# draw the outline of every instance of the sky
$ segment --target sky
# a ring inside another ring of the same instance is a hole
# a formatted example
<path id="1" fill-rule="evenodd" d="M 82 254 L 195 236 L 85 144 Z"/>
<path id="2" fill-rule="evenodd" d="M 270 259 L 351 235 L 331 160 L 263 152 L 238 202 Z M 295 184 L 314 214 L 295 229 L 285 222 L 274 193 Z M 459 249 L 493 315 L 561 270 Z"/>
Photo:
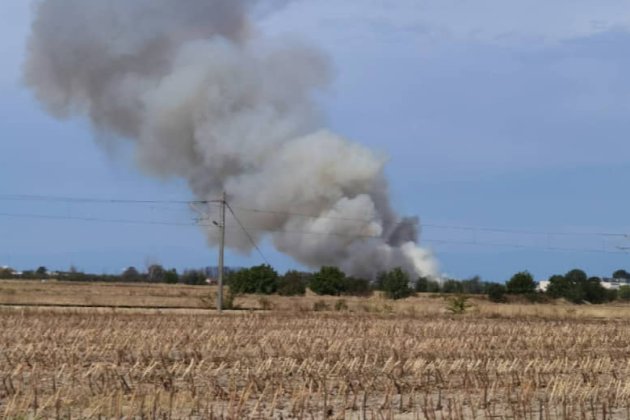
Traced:
<path id="1" fill-rule="evenodd" d="M 387 171 L 395 206 L 404 214 L 420 216 L 422 227 L 421 242 L 433 251 L 444 274 L 460 278 L 478 275 L 489 281 L 504 281 L 517 271 L 530 270 L 538 281 L 579 266 L 592 275 L 606 276 L 619 268 L 630 268 L 628 207 L 627 186 L 630 176 L 630 79 L 626 77 L 630 70 L 630 3 L 618 0 L 571 0 L 518 2 L 502 0 L 346 0 L 296 0 L 259 19 L 259 30 L 267 35 L 298 37 L 328 53 L 334 68 L 334 81 L 318 99 L 330 128 L 389 157 Z M 46 114 L 20 80 L 32 11 L 28 1 L 5 0 L 0 7 L 0 196 L 30 195 L 148 200 L 186 200 L 192 197 L 181 180 L 150 178 L 136 169 L 124 139 L 114 148 L 103 146 L 83 119 L 58 121 Z M 154 262 L 181 269 L 216 264 L 217 248 L 209 248 L 200 229 L 192 225 L 196 214 L 183 204 L 124 205 L 0 199 L 0 263 L 24 269 L 41 265 L 63 270 L 72 265 L 87 271 L 115 273 L 130 265 L 142 268 Z M 228 251 L 227 264 L 234 266 L 254 265 L 267 261 L 282 271 L 299 266 L 264 242 L 259 252 L 243 255 Z M 141 220 L 155 224 L 130 223 Z"/>

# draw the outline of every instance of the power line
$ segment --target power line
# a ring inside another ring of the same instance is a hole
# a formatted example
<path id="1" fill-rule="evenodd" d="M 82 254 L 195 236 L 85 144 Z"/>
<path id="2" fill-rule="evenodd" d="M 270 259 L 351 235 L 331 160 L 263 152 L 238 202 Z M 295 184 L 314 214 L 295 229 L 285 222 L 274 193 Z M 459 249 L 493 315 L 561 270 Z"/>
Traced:
<path id="1" fill-rule="evenodd" d="M 492 247 L 514 248 L 525 249 L 536 249 L 553 251 L 570 252 L 607 253 L 608 254 L 626 254 L 626 252 L 620 251 L 615 251 L 603 249 L 583 248 L 572 248 L 549 246 L 536 246 L 513 243 L 501 243 L 470 241 L 464 241 L 443 239 L 431 238 L 422 238 L 421 243 L 447 244 Z M 334 236 L 357 239 L 384 239 L 380 236 L 374 235 L 356 235 L 333 232 L 324 232 L 297 230 L 277 229 L 269 229 L 248 227 L 245 229 L 249 230 L 273 233 L 281 233 L 305 235 L 330 236 Z"/>
<path id="2" fill-rule="evenodd" d="M 210 227 L 214 225 L 200 223 L 193 221 L 188 223 L 146 220 L 103 218 L 97 217 L 48 215 L 42 214 L 14 213 L 0 212 L 0 217 L 7 217 L 33 219 L 66 220 L 89 222 L 97 222 L 121 224 L 148 225 L 173 226 L 193 226 Z M 572 248 L 549 246 L 536 246 L 505 242 L 501 243 L 456 240 L 433 238 L 422 238 L 423 243 L 462 245 L 530 249 L 540 249 L 552 251 L 600 253 L 613 254 L 627 254 L 626 250 L 619 246 L 617 251 L 606 249 L 578 248 Z M 381 235 L 373 235 L 347 234 L 338 232 L 326 232 L 303 230 L 279 229 L 271 229 L 251 227 L 245 227 L 235 214 L 232 208 L 228 205 L 230 211 L 239 225 L 262 258 L 268 263 L 264 255 L 251 236 L 248 231 L 257 231 L 273 233 L 281 233 L 305 235 L 330 236 L 358 239 L 382 239 Z M 502 230 L 503 233 L 521 233 L 520 231 Z M 614 236 L 623 236 L 619 234 Z"/>
<path id="3" fill-rule="evenodd" d="M 555 231 L 540 231 L 520 229 L 504 228 L 482 227 L 454 225 L 431 224 L 422 223 L 421 226 L 439 229 L 450 230 L 460 230 L 485 232 L 504 233 L 510 233 L 526 235 L 539 236 L 593 236 L 616 237 L 624 237 L 629 238 L 630 234 L 623 233 L 603 232 L 577 232 Z"/>
<path id="4" fill-rule="evenodd" d="M 407 225 L 417 225 L 423 227 L 448 230 L 459 230 L 503 233 L 511 233 L 527 235 L 540 236 L 552 235 L 553 236 L 590 236 L 621 237 L 630 238 L 630 234 L 625 233 L 607 232 L 577 232 L 555 231 L 541 231 L 522 229 L 491 227 L 483 227 L 460 225 L 422 223 L 416 220 L 403 220 L 396 223 L 394 226 Z M 324 216 L 313 214 L 285 211 L 238 207 L 233 207 L 245 212 L 271 214 L 328 220 L 340 220 L 372 223 L 373 219 L 356 218 L 346 217 Z"/>
<path id="5" fill-rule="evenodd" d="M 537 236 L 596 236 L 609 237 L 630 238 L 630 233 L 610 232 L 577 232 L 555 231 L 540 231 L 523 229 L 473 226 L 441 224 L 421 223 L 415 220 L 403 220 L 396 223 L 394 227 L 402 225 L 418 225 L 422 227 L 447 230 L 463 230 L 477 232 L 512 233 L 517 234 Z M 221 200 L 153 200 L 109 199 L 101 199 L 81 197 L 50 196 L 40 195 L 9 194 L 0 194 L 0 201 L 36 201 L 78 203 L 117 204 L 202 204 L 221 203 Z M 251 208 L 232 206 L 230 210 L 234 215 L 233 209 L 246 212 L 293 216 L 315 219 L 350 221 L 365 223 L 373 222 L 374 219 L 333 216 L 326 216 L 297 212 Z"/>
<path id="6" fill-rule="evenodd" d="M 7 217 L 33 219 L 67 220 L 90 222 L 101 222 L 108 223 L 127 224 L 150 225 L 177 226 L 197 226 L 198 224 L 193 222 L 189 223 L 157 221 L 136 220 L 126 219 L 110 219 L 94 217 L 74 216 L 60 216 L 52 215 L 17 213 L 7 213 L 1 212 L 0 216 Z"/>
<path id="7" fill-rule="evenodd" d="M 112 204 L 192 204 L 190 203 L 199 204 L 220 203 L 222 200 L 137 200 L 112 198 L 104 199 L 80 197 L 48 196 L 41 195 L 7 194 L 2 194 L 0 197 L 0 201 L 36 201 L 55 202 L 78 203 L 89 203 Z"/>
<path id="8" fill-rule="evenodd" d="M 257 251 L 261 257 L 265 262 L 267 265 L 271 265 L 262 252 L 247 230 L 236 215 L 230 205 L 227 201 L 224 201 L 224 203 L 230 211 L 234 218 L 248 238 L 250 242 Z M 226 226 L 224 226 L 224 229 L 226 229 Z"/>

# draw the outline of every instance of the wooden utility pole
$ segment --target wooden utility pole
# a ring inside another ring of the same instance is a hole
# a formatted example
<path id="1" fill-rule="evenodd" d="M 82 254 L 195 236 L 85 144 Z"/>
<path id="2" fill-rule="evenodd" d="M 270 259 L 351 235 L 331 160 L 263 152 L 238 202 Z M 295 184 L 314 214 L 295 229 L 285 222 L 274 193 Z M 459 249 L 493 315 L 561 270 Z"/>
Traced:
<path id="1" fill-rule="evenodd" d="M 220 230 L 220 240 L 218 266 L 218 281 L 217 304 L 217 309 L 220 314 L 223 310 L 223 293 L 224 271 L 224 259 L 225 237 L 225 232 L 226 206 L 227 204 L 225 191 L 224 191 L 221 198 L 220 203 L 220 222 L 219 226 Z"/>

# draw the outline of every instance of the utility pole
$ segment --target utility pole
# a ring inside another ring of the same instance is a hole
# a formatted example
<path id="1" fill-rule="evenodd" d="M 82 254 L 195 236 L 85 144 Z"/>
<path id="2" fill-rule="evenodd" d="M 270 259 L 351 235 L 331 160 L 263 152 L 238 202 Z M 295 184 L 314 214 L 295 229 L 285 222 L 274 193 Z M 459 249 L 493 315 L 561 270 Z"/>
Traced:
<path id="1" fill-rule="evenodd" d="M 222 313 L 223 307 L 223 293 L 224 271 L 224 259 L 225 237 L 225 231 L 226 227 L 225 222 L 226 216 L 227 198 L 225 191 L 224 191 L 220 200 L 202 201 L 206 204 L 215 203 L 220 203 L 220 220 L 219 222 L 212 220 L 212 224 L 220 229 L 220 237 L 218 263 L 218 280 L 217 278 L 218 287 L 216 303 L 216 308 L 219 313 Z M 203 209 L 198 208 L 194 202 L 189 205 L 192 209 L 200 214 L 202 218 L 197 220 L 198 222 L 204 220 L 210 220 L 209 214 Z"/>
<path id="2" fill-rule="evenodd" d="M 220 212 L 220 222 L 219 226 L 220 230 L 220 244 L 219 249 L 218 272 L 218 281 L 217 304 L 217 311 L 222 314 L 223 306 L 223 292 L 224 270 L 224 258 L 225 236 L 225 230 L 226 228 L 225 223 L 226 207 L 227 203 L 225 190 L 219 203 L 221 207 Z"/>

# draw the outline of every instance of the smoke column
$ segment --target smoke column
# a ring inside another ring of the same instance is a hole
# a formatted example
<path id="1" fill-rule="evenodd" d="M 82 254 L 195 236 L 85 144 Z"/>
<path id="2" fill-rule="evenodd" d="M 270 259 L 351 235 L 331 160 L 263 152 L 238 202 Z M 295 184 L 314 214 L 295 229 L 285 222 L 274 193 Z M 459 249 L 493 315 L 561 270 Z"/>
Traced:
<path id="1" fill-rule="evenodd" d="M 435 275 L 436 267 L 432 256 L 418 245 L 417 220 L 400 218 L 390 206 L 388 186 L 383 174 L 385 158 L 322 128 L 319 113 L 311 97 L 313 93 L 329 82 L 328 60 L 318 50 L 288 39 L 265 39 L 254 26 L 252 16 L 272 4 L 245 0 L 41 0 L 37 2 L 24 70 L 24 79 L 48 112 L 58 118 L 87 117 L 103 141 L 121 138 L 134 142 L 137 162 L 144 171 L 161 177 L 183 177 L 200 200 L 216 199 L 224 189 L 234 210 L 256 240 L 270 234 L 275 247 L 307 266 L 336 265 L 353 275 L 369 277 L 382 270 L 401 267 L 412 275 Z M 228 246 L 245 252 L 252 248 L 249 238 L 228 223 Z M 210 244 L 216 244 L 216 228 L 207 231 Z M 254 212 L 240 209 L 278 210 L 278 212 Z"/>

